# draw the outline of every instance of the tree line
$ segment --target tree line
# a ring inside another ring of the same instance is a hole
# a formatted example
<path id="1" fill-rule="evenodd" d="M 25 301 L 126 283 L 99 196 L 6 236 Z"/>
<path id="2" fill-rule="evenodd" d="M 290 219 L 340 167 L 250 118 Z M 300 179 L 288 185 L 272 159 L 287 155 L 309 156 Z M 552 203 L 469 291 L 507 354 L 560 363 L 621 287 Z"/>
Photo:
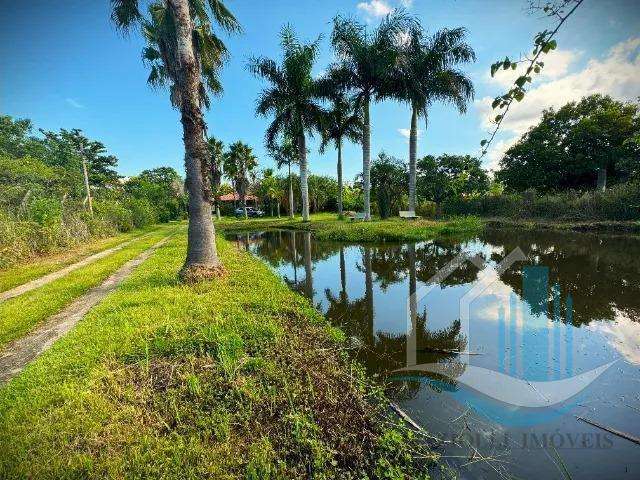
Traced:
<path id="1" fill-rule="evenodd" d="M 27 119 L 16 119 L 2 115 L 0 119 L 0 222 L 3 233 L 0 243 L 2 247 L 1 263 L 10 263 L 29 255 L 51 251 L 86 239 L 90 236 L 105 236 L 160 222 L 165 222 L 183 217 L 186 212 L 186 200 L 182 179 L 173 168 L 163 167 L 143 171 L 138 176 L 123 178 L 117 172 L 118 158 L 109 153 L 102 142 L 90 139 L 79 129 L 62 129 L 58 132 L 39 130 L 39 134 L 34 134 L 32 122 Z"/>

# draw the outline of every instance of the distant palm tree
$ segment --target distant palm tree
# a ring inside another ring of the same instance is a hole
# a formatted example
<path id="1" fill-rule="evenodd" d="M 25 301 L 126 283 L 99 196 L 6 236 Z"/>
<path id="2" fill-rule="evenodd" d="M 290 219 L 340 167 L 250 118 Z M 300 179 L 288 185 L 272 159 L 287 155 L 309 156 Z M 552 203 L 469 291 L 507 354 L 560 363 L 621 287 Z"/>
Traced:
<path id="1" fill-rule="evenodd" d="M 210 178 L 213 198 L 215 205 L 216 218 L 220 221 L 220 207 L 219 205 L 220 189 L 223 171 L 224 151 L 224 143 L 212 137 L 208 139 L 208 143 L 210 158 Z"/>
<path id="2" fill-rule="evenodd" d="M 346 89 L 354 93 L 357 104 L 362 108 L 363 120 L 363 136 L 362 141 L 363 163 L 364 212 L 366 221 L 370 219 L 370 111 L 370 101 L 384 99 L 386 94 L 384 87 L 388 84 L 387 77 L 395 66 L 399 50 L 394 46 L 406 31 L 411 29 L 415 20 L 403 13 L 396 11 L 385 18 L 373 32 L 368 32 L 365 26 L 351 19 L 335 17 L 331 41 L 334 49 L 339 59 L 338 63 L 332 66 L 329 75 Z"/>
<path id="3" fill-rule="evenodd" d="M 460 71 L 455 69 L 456 65 L 476 60 L 474 50 L 465 41 L 466 30 L 464 28 L 442 29 L 425 40 L 421 26 L 415 25 L 411 30 L 408 38 L 399 45 L 398 61 L 387 87 L 388 95 L 409 103 L 411 107 L 410 140 L 409 145 L 409 210 L 416 211 L 416 170 L 418 129 L 417 124 L 419 116 L 425 117 L 425 131 L 427 126 L 428 110 L 432 103 L 440 101 L 454 104 L 462 114 L 466 111 L 467 102 L 474 97 L 474 89 L 471 80 Z"/>
<path id="4" fill-rule="evenodd" d="M 267 130 L 265 137 L 267 148 L 273 148 L 277 143 L 278 137 L 290 137 L 295 140 L 299 158 L 303 221 L 309 221 L 308 175 L 306 134 L 318 129 L 323 111 L 317 102 L 319 95 L 319 83 L 312 76 L 311 72 L 318 53 L 319 39 L 309 44 L 300 43 L 289 26 L 285 26 L 281 32 L 281 44 L 283 51 L 283 65 L 277 65 L 275 61 L 262 57 L 252 59 L 249 64 L 249 70 L 257 76 L 266 80 L 272 85 L 262 91 L 257 103 L 256 112 L 264 116 L 273 114 L 274 118 Z"/>
<path id="5" fill-rule="evenodd" d="M 338 91 L 337 93 L 331 96 L 332 105 L 331 110 L 327 112 L 322 123 L 322 142 L 320 148 L 322 154 L 331 141 L 337 150 L 337 164 L 338 194 L 337 203 L 339 216 L 343 216 L 343 190 L 342 145 L 345 138 L 354 142 L 360 142 L 362 139 L 362 129 L 363 129 L 361 112 L 356 108 L 355 104 Z"/>
<path id="6" fill-rule="evenodd" d="M 249 185 L 249 176 L 258 164 L 257 159 L 253 153 L 250 146 L 239 141 L 232 144 L 224 157 L 224 171 L 226 176 L 233 182 L 234 188 L 238 195 L 244 212 L 245 219 L 248 218 L 246 203 L 246 196 Z"/>
<path id="7" fill-rule="evenodd" d="M 291 170 L 291 164 L 299 162 L 299 155 L 296 146 L 290 137 L 285 136 L 280 144 L 274 144 L 270 146 L 267 146 L 269 154 L 275 160 L 277 168 L 280 169 L 286 164 L 288 168 L 289 204 L 289 218 L 293 219 L 295 210 L 294 205 L 293 184 Z"/>
<path id="8" fill-rule="evenodd" d="M 212 29 L 214 23 L 227 32 L 235 32 L 241 29 L 236 19 L 220 0 L 158 0 L 150 3 L 146 15 L 139 10 L 139 2 L 135 0 L 112 0 L 112 18 L 117 27 L 126 30 L 140 27 L 147 44 L 143 51 L 143 59 L 152 69 L 147 81 L 154 86 L 169 86 L 171 103 L 180 110 L 185 150 L 186 186 L 189 196 L 188 205 L 189 219 L 187 257 L 181 274 L 186 278 L 191 270 L 198 269 L 201 276 L 206 270 L 212 275 L 220 263 L 217 254 L 215 242 L 215 233 L 211 211 L 211 185 L 207 176 L 208 152 L 205 140 L 206 126 L 201 108 L 209 106 L 208 93 L 220 94 L 223 88 L 217 75 L 227 55 L 226 47 Z"/>

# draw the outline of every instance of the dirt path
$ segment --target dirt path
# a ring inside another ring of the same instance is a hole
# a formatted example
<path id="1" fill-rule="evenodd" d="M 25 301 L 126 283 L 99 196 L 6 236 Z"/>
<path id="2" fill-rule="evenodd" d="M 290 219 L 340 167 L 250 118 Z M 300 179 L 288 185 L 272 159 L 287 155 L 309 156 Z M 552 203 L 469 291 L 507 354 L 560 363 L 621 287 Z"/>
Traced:
<path id="1" fill-rule="evenodd" d="M 30 333 L 23 337 L 10 342 L 0 353 L 0 385 L 6 382 L 22 371 L 26 365 L 45 351 L 56 341 L 63 336 L 81 320 L 89 310 L 99 303 L 103 298 L 117 287 L 131 274 L 134 269 L 150 257 L 155 251 L 169 240 L 173 235 L 169 235 L 133 259 L 128 261 L 101 284 L 93 288 L 58 313 L 50 317 Z"/>
<path id="2" fill-rule="evenodd" d="M 87 265 L 112 254 L 113 253 L 122 249 L 133 242 L 147 237 L 152 231 L 143 235 L 139 236 L 115 246 L 89 256 L 75 263 L 61 269 L 48 274 L 6 291 L 0 293 L 0 303 L 7 300 L 47 284 L 64 276 L 71 272 Z"/>

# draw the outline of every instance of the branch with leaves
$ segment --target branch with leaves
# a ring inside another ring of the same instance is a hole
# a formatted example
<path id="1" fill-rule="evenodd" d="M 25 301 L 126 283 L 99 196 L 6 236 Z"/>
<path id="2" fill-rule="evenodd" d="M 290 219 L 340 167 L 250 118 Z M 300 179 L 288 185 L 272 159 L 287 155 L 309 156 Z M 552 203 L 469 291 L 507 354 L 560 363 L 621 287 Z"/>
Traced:
<path id="1" fill-rule="evenodd" d="M 531 2 L 529 11 L 542 11 L 545 16 L 557 19 L 557 23 L 552 30 L 546 29 L 536 34 L 533 41 L 534 45 L 531 58 L 527 57 L 517 61 L 513 61 L 508 58 L 496 62 L 491 65 L 491 74 L 492 78 L 500 70 L 516 69 L 519 63 L 527 63 L 526 73 L 517 77 L 512 88 L 504 94 L 495 98 L 491 105 L 492 109 L 504 110 L 495 116 L 493 121 L 495 126 L 489 138 L 483 139 L 480 143 L 482 151 L 480 159 L 486 154 L 514 100 L 520 102 L 524 99 L 526 92 L 526 84 L 532 82 L 533 75 L 541 73 L 545 63 L 539 59 L 557 47 L 557 42 L 554 37 L 566 21 L 585 0 L 558 0 L 542 4 Z"/>

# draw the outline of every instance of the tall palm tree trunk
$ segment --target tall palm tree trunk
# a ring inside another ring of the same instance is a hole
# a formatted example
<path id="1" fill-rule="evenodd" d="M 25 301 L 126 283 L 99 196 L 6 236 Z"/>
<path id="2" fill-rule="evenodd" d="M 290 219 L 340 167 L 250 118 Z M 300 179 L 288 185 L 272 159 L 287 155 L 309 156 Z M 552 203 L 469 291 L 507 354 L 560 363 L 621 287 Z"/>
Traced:
<path id="1" fill-rule="evenodd" d="M 372 262 L 372 252 L 371 247 L 367 246 L 363 247 L 364 253 L 363 260 L 365 272 L 365 292 L 367 311 L 367 330 L 365 338 L 369 345 L 373 345 L 374 341 L 374 312 L 373 289 Z"/>
<path id="2" fill-rule="evenodd" d="M 289 218 L 293 219 L 294 217 L 294 202 L 293 189 L 292 180 L 291 167 L 291 163 L 288 164 L 289 172 Z"/>
<path id="3" fill-rule="evenodd" d="M 338 192 L 337 204 L 339 217 L 343 217 L 343 189 L 342 166 L 342 144 L 341 140 L 338 140 L 337 145 L 338 156 L 337 165 Z"/>
<path id="4" fill-rule="evenodd" d="M 415 244 L 411 243 L 408 247 L 409 273 L 409 306 L 408 310 L 409 316 L 407 324 L 407 339 L 406 344 L 407 366 L 412 366 L 417 364 L 417 315 L 416 278 L 416 267 Z"/>
<path id="5" fill-rule="evenodd" d="M 342 246 L 340 247 L 339 256 L 340 275 L 341 283 L 341 294 L 346 296 L 346 269 L 345 262 L 344 247 Z"/>
<path id="6" fill-rule="evenodd" d="M 193 29 L 188 0 L 168 0 L 167 3 L 173 12 L 176 23 L 177 56 L 178 60 L 176 85 L 179 89 L 181 102 L 180 110 L 183 129 L 183 139 L 185 148 L 186 186 L 188 193 L 188 209 L 189 217 L 187 255 L 183 271 L 196 266 L 209 268 L 219 266 L 220 262 L 217 255 L 208 181 L 205 171 L 207 167 L 208 148 L 204 138 L 204 129 L 205 125 L 200 105 L 199 91 L 200 87 L 200 68 L 193 49 Z"/>
<path id="7" fill-rule="evenodd" d="M 417 151 L 417 121 L 418 113 L 416 108 L 412 107 L 411 123 L 410 128 L 409 151 L 409 211 L 415 211 L 416 207 L 416 173 Z"/>
<path id="8" fill-rule="evenodd" d="M 366 95 L 364 101 L 364 127 L 362 144 L 363 156 L 363 177 L 364 199 L 364 218 L 367 222 L 371 217 L 370 200 L 370 136 L 370 99 L 369 95 Z"/>
<path id="9" fill-rule="evenodd" d="M 302 213 L 303 221 L 309 221 L 309 208 L 308 185 L 307 158 L 306 160 L 306 141 L 304 133 L 300 133 L 298 141 L 299 145 L 300 169 L 301 197 L 302 195 Z"/>
<path id="10" fill-rule="evenodd" d="M 308 298 L 313 302 L 313 270 L 312 266 L 311 243 L 311 234 L 312 233 L 308 232 L 303 233 L 304 237 L 304 245 L 305 267 L 305 293 Z"/>

